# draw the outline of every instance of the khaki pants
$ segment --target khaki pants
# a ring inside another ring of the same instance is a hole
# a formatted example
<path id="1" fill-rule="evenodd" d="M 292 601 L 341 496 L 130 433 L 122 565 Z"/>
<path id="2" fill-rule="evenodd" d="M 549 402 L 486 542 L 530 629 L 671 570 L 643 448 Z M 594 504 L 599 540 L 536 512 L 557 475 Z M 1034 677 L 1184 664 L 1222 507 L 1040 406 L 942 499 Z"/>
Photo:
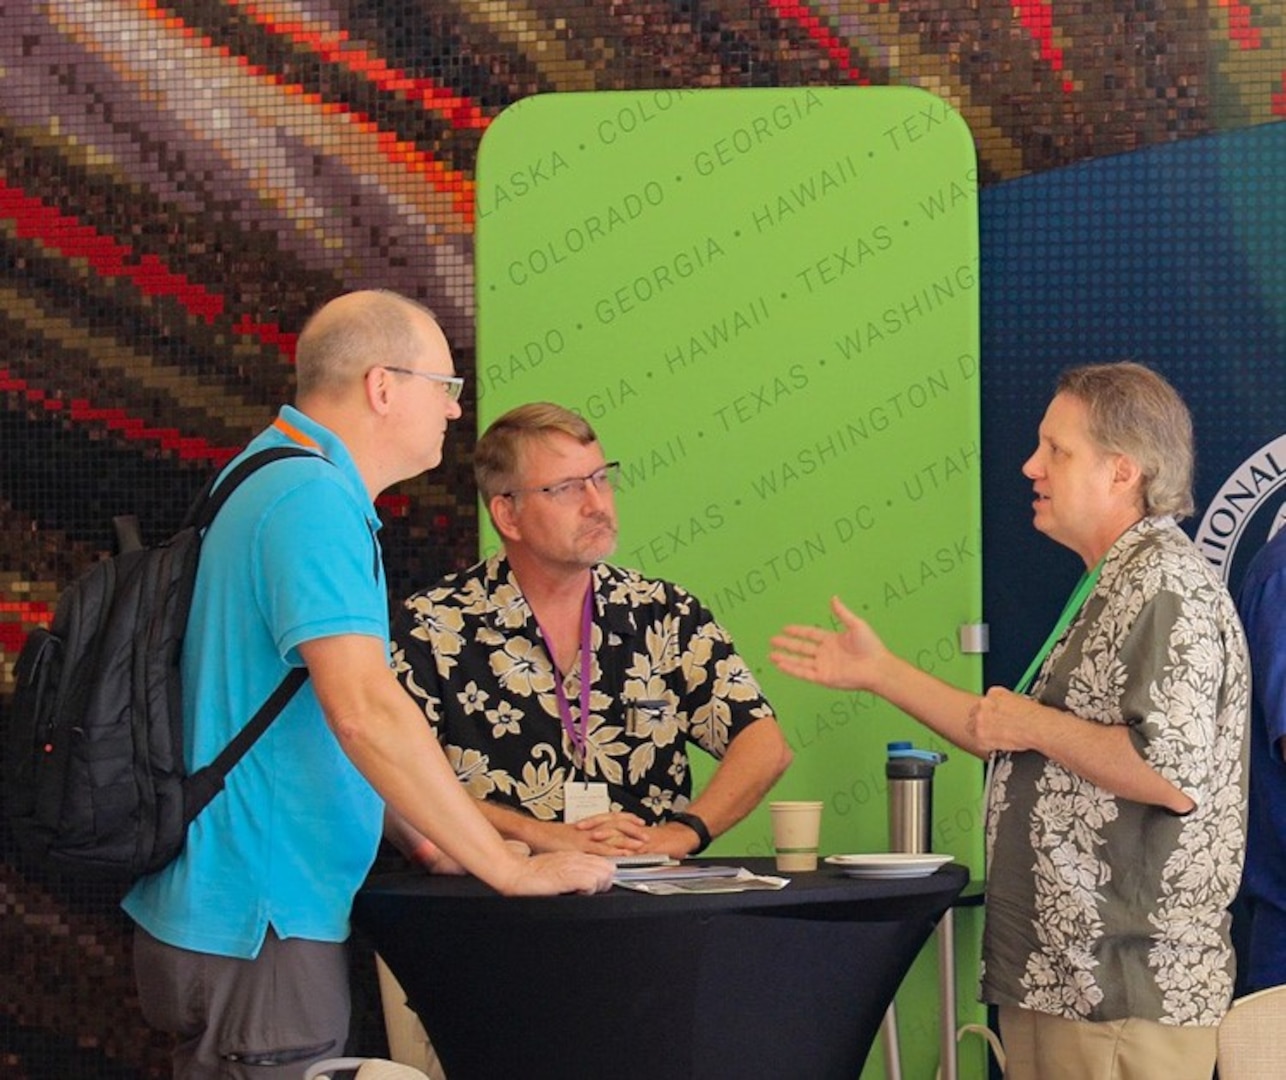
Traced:
<path id="1" fill-rule="evenodd" d="M 1001 1006 L 998 1020 L 1006 1059 L 1005 1080 L 1211 1080 L 1216 1056 L 1216 1027 L 1180 1027 L 1139 1019 L 1104 1022 L 1074 1021 L 1018 1007 Z"/>
<path id="2" fill-rule="evenodd" d="M 193 952 L 165 944 L 136 926 L 134 948 L 135 971 L 143 1017 L 154 1027 L 174 1035 L 177 1042 L 172 1054 L 174 1080 L 297 1080 L 311 1063 L 344 1054 L 350 1015 L 346 945 L 298 939 L 280 940 L 270 928 L 258 958 L 247 960 Z"/>

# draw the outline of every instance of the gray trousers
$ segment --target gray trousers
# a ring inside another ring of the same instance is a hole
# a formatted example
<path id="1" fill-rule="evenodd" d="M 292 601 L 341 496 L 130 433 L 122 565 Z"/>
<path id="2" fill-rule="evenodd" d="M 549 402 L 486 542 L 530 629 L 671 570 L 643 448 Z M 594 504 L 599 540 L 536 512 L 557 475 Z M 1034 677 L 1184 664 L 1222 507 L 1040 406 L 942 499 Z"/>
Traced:
<path id="1" fill-rule="evenodd" d="M 277 937 L 270 929 L 258 957 L 249 960 L 195 952 L 171 946 L 135 926 L 134 956 L 135 972 L 143 1015 L 150 1025 L 176 1037 L 172 1075 L 179 1080 L 298 1080 L 310 1063 L 344 1054 L 350 1016 L 346 945 Z"/>

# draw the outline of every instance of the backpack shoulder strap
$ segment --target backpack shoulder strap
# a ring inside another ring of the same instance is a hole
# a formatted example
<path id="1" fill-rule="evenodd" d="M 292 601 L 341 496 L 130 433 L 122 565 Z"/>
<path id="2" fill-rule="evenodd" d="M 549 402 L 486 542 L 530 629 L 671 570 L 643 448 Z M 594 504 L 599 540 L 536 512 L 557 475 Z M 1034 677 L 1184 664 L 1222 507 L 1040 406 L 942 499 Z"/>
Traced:
<path id="1" fill-rule="evenodd" d="M 230 471 L 217 473 L 208 480 L 199 493 L 184 519 L 183 527 L 195 527 L 199 530 L 206 529 L 227 500 L 241 483 L 260 468 L 272 462 L 283 459 L 309 456 L 323 457 L 315 452 L 296 445 L 266 448 L 244 458 Z"/>
<path id="2" fill-rule="evenodd" d="M 253 716 L 213 760 L 187 777 L 184 783 L 184 818 L 189 824 L 223 787 L 228 773 L 251 748 L 309 676 L 306 666 L 291 669 Z M 266 448 L 246 457 L 214 489 L 219 473 L 208 482 L 189 511 L 185 525 L 194 525 L 200 530 L 207 528 L 233 491 L 254 472 L 271 462 L 287 458 L 309 456 L 325 458 L 315 452 L 296 446 Z"/>
<path id="3" fill-rule="evenodd" d="M 191 822 L 224 786 L 227 775 L 262 735 L 308 677 L 308 669 L 304 667 L 292 668 L 246 724 L 211 762 L 189 775 L 184 782 L 184 814 L 186 822 Z"/>

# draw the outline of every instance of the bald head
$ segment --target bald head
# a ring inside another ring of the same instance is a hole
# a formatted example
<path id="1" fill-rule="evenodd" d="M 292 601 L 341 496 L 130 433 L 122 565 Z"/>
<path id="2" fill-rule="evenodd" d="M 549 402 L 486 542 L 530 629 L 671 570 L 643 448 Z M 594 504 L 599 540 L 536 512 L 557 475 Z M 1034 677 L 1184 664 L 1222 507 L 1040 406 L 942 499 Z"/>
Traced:
<path id="1" fill-rule="evenodd" d="M 381 290 L 366 290 L 345 294 L 328 302 L 309 319 L 299 337 L 296 349 L 296 398 L 299 403 L 318 397 L 337 397 L 373 367 L 402 364 L 407 357 L 426 344 L 425 338 L 440 339 L 442 334 L 431 311 L 421 304 L 393 292 Z"/>

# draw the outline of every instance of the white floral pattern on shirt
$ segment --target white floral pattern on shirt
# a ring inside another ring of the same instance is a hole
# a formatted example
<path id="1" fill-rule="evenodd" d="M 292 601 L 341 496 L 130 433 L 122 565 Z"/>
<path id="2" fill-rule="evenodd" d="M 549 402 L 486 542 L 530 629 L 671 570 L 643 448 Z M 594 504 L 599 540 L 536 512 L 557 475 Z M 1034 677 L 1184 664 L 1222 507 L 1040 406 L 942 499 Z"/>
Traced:
<path id="1" fill-rule="evenodd" d="M 1130 724 L 1133 742 L 1148 763 L 1198 804 L 1186 818 L 1120 798 L 1034 752 L 998 755 L 993 767 L 988 813 L 988 920 L 984 944 L 983 998 L 1065 1017 L 1096 1021 L 1138 1017 L 1170 1024 L 1214 1026 L 1228 1007 L 1232 987 L 1232 959 L 1226 911 L 1241 878 L 1246 796 L 1245 737 L 1249 714 L 1249 678 L 1244 637 L 1226 589 L 1184 534 L 1168 519 L 1147 519 L 1125 533 L 1107 554 L 1099 582 L 1078 617 L 1048 657 L 1032 691 L 1040 701 L 1102 724 Z"/>

